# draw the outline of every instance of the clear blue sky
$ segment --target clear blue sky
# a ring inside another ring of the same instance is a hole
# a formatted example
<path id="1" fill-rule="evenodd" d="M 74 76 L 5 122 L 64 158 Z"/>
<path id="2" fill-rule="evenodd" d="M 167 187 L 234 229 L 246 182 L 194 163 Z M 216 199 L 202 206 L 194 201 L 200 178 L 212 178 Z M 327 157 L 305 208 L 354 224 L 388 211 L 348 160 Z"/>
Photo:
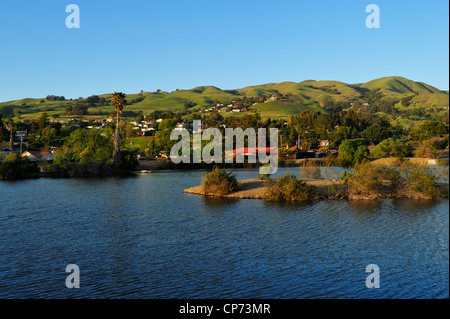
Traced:
<path id="1" fill-rule="evenodd" d="M 262 0 L 166 0 L 162 1 L 144 0 L 115 1 L 111 0 L 41 0 L 0 0 L 0 101 L 29 97 L 44 97 L 49 94 L 62 95 L 68 98 L 120 91 L 135 93 L 141 91 L 188 89 L 201 85 L 214 85 L 223 89 L 231 89 L 271 82 L 314 80 L 336 80 L 348 83 L 359 83 L 385 76 L 397 75 L 430 84 L 440 89 L 449 89 L 449 5 L 447 0 L 420 1 L 404 0 L 346 0 L 342 1 Z M 381 10 L 381 29 L 366 29 L 366 5 L 376 3 Z M 81 15 L 81 29 L 66 29 L 66 4 L 78 4 Z"/>

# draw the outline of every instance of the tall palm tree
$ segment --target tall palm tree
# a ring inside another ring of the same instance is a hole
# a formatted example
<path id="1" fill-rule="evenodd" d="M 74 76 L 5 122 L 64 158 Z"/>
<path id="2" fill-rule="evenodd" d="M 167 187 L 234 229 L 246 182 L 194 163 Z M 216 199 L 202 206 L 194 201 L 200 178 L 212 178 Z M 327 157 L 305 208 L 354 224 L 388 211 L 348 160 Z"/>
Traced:
<path id="1" fill-rule="evenodd" d="M 6 128 L 10 131 L 10 149 L 13 150 L 13 131 L 15 127 L 15 124 L 13 118 L 9 117 L 3 120 L 4 123 Z"/>
<path id="2" fill-rule="evenodd" d="M 119 127 L 119 116 L 122 112 L 123 109 L 127 102 L 125 99 L 127 95 L 121 92 L 114 92 L 111 101 L 117 112 L 117 123 L 115 132 L 114 137 L 114 146 L 113 159 L 113 163 L 118 166 L 121 164 L 121 154 L 120 147 L 121 139 L 121 135 Z"/>

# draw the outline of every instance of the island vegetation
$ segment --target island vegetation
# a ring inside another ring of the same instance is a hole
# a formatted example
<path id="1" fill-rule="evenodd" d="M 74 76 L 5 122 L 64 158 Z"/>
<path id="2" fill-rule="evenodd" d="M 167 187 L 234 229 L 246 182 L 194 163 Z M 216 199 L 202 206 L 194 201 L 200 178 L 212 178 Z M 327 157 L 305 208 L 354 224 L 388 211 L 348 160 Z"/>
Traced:
<path id="1" fill-rule="evenodd" d="M 202 182 L 202 190 L 205 194 L 216 195 L 226 195 L 234 192 L 239 190 L 240 188 L 239 182 L 238 182 L 234 173 L 228 172 L 224 169 L 220 169 L 216 166 L 211 172 L 204 174 Z"/>

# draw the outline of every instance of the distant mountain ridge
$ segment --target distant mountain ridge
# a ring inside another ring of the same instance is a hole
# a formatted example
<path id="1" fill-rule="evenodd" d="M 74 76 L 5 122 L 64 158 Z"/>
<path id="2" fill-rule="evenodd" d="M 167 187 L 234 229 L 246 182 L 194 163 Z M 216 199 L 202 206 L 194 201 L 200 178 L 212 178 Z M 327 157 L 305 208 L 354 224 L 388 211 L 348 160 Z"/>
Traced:
<path id="1" fill-rule="evenodd" d="M 169 110 L 175 111 L 183 109 L 183 105 L 188 101 L 197 104 L 196 109 L 211 105 L 216 101 L 225 102 L 244 97 L 255 97 L 270 96 L 277 93 L 292 95 L 290 104 L 277 103 L 271 105 L 272 111 L 279 109 L 280 114 L 293 114 L 298 111 L 309 109 L 313 111 L 322 110 L 320 101 L 324 99 L 331 99 L 336 102 L 346 102 L 359 100 L 365 91 L 372 90 L 380 90 L 386 99 L 395 99 L 399 100 L 406 97 L 411 97 L 409 107 L 444 108 L 449 106 L 449 93 L 438 89 L 428 84 L 411 80 L 398 76 L 391 76 L 375 79 L 365 83 L 349 84 L 338 81 L 323 81 L 307 80 L 300 82 L 289 82 L 271 83 L 249 86 L 232 90 L 224 90 L 214 86 L 200 86 L 186 90 L 178 90 L 171 92 L 145 92 L 128 94 L 127 100 L 132 103 L 125 108 L 129 111 L 142 111 L 146 113 L 156 110 L 164 111 Z M 30 98 L 0 103 L 0 113 L 7 115 L 22 116 L 31 115 L 35 113 L 46 112 L 50 115 L 54 114 L 63 115 L 67 104 L 74 101 L 48 101 L 43 98 L 36 99 Z M 104 105 L 90 108 L 89 113 L 96 113 L 100 109 L 109 112 L 113 106 Z M 99 97 L 110 98 L 112 94 L 103 94 Z M 261 105 L 261 109 L 268 108 L 268 105 Z"/>

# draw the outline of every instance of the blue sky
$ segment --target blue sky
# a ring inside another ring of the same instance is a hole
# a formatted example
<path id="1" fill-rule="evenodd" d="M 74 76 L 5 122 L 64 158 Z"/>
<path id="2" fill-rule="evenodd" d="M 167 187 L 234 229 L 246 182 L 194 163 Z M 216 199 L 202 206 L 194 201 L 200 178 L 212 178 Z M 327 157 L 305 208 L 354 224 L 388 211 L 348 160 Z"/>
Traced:
<path id="1" fill-rule="evenodd" d="M 51 94 L 74 98 L 117 91 L 136 93 L 141 91 L 188 89 L 201 85 L 213 85 L 227 90 L 271 82 L 314 80 L 336 80 L 348 83 L 359 83 L 385 76 L 397 75 L 430 84 L 440 89 L 449 89 L 449 5 L 447 0 L 420 1 L 354 0 L 335 1 L 267 0 L 166 0 L 162 1 L 144 0 L 115 1 L 111 0 L 41 0 L 0 0 L 0 101 L 29 97 L 44 97 Z M 368 14 L 364 9 L 371 3 L 379 5 L 381 16 L 381 28 L 369 30 L 364 23 Z M 81 28 L 77 29 L 66 29 L 66 6 L 72 2 L 80 7 Z"/>

